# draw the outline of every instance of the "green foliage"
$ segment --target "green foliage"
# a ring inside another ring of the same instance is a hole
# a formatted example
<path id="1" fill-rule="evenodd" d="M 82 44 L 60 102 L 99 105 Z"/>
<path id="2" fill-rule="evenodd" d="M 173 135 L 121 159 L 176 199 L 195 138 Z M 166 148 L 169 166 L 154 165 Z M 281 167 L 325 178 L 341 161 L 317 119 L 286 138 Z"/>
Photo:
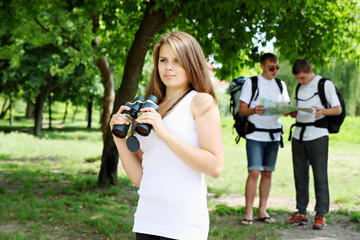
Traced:
<path id="1" fill-rule="evenodd" d="M 77 104 L 89 101 L 89 96 L 102 96 L 102 86 L 99 87 L 100 78 L 96 76 L 97 72 L 93 57 L 96 56 L 91 45 L 91 41 L 94 37 L 92 31 L 90 17 L 99 6 L 99 1 L 75 2 L 77 3 L 52 1 L 44 3 L 29 1 L 12 1 L 7 5 L 8 11 L 3 14 L 8 17 L 9 22 L 3 23 L 1 36 L 9 36 L 7 41 L 1 41 L 0 53 L 9 63 L 8 67 L 3 69 L 3 76 L 1 80 L 7 90 L 11 90 L 12 95 L 18 94 L 22 90 L 22 97 L 33 101 L 42 87 L 46 85 L 45 78 L 51 75 L 56 81 L 51 85 L 51 90 L 58 88 L 54 98 L 61 101 L 72 101 Z M 81 49 L 81 54 L 77 53 Z"/>
<path id="2" fill-rule="evenodd" d="M 247 226 L 241 226 L 240 223 L 245 213 L 245 207 L 229 207 L 225 205 L 221 204 L 216 206 L 214 214 L 210 214 L 210 230 L 209 239 L 281 239 L 281 234 L 275 230 L 277 228 L 282 229 L 284 227 L 280 224 L 267 224 Z M 269 212 L 273 217 L 277 213 L 269 211 Z M 254 209 L 254 213 L 255 215 L 258 209 Z"/>
<path id="3" fill-rule="evenodd" d="M 328 61 L 331 53 L 342 57 L 349 54 L 350 59 L 354 51 L 351 41 L 354 40 L 354 36 L 350 33 L 352 27 L 350 22 L 358 26 L 359 22 L 359 15 L 353 14 L 359 6 L 356 1 L 342 1 L 340 5 L 339 2 L 335 1 L 302 1 L 292 6 L 281 8 L 278 21 L 279 26 L 296 26 L 296 28 L 281 28 L 285 31 L 276 35 L 276 40 L 275 47 L 280 51 L 282 55 L 290 56 L 291 63 L 298 57 L 304 57 L 315 63 L 323 63 Z M 329 35 L 323 35 L 326 31 Z M 349 49 L 345 53 L 344 49 Z"/>
<path id="4" fill-rule="evenodd" d="M 347 115 L 354 116 L 359 115 L 359 111 L 360 99 L 360 71 L 359 66 L 356 62 L 352 61 L 341 61 L 333 59 L 327 68 L 323 68 L 319 69 L 319 73 L 323 76 L 331 79 L 335 85 L 342 93 L 345 100 L 347 111 Z"/>
<path id="5" fill-rule="evenodd" d="M 216 90 L 216 94 L 218 101 L 218 103 L 220 114 L 223 118 L 224 117 L 232 116 L 230 112 L 230 105 L 229 107 L 230 101 L 230 95 L 228 93 L 224 93 L 217 91 Z"/>
<path id="6" fill-rule="evenodd" d="M 353 42 L 358 38 L 356 34 L 346 30 L 359 27 L 359 20 L 358 11 L 353 10 L 359 8 L 359 4 L 352 0 L 342 1 L 339 9 L 337 0 L 327 1 L 303 1 L 294 5 L 292 1 L 278 1 L 272 4 L 256 1 L 238 1 L 200 1 L 183 5 L 184 11 L 170 25 L 170 29 L 178 27 L 195 35 L 199 40 L 204 49 L 206 55 L 213 55 L 216 61 L 222 63 L 223 67 L 217 70 L 218 77 L 225 80 L 231 80 L 236 72 L 240 77 L 242 69 L 252 68 L 259 60 L 259 45 L 265 46 L 266 42 L 272 40 L 282 59 L 292 62 L 299 57 L 305 57 L 314 63 L 323 63 L 328 61 L 330 56 L 351 57 L 357 58 L 358 55 L 353 53 L 359 48 L 354 46 Z"/>
<path id="7" fill-rule="evenodd" d="M 360 223 L 360 212 L 351 212 L 350 215 L 350 221 L 351 221 L 355 222 Z"/>
<path id="8" fill-rule="evenodd" d="M 303 1 L 295 5 L 291 2 L 283 0 L 272 4 L 267 4 L 262 2 L 237 0 L 222 2 L 212 0 L 204 1 L 187 1 L 180 3 L 176 1 L 164 0 L 155 2 L 152 11 L 164 11 L 166 17 L 180 11 L 180 15 L 173 19 L 163 31 L 178 29 L 187 31 L 195 36 L 200 42 L 207 56 L 213 55 L 216 61 L 222 63 L 223 67 L 217 71 L 220 78 L 229 80 L 236 75 L 243 75 L 243 70 L 251 68 L 258 62 L 259 52 L 258 45 L 265 45 L 267 41 L 276 40 L 275 45 L 284 59 L 293 60 L 300 56 L 309 58 L 313 63 L 322 63 L 335 54 L 342 56 L 358 56 L 353 52 L 360 51 L 353 47 L 353 42 L 358 36 L 357 32 L 359 17 L 354 10 L 359 7 L 356 1 L 342 1 L 340 5 L 335 1 Z M 136 31 L 141 22 L 148 1 L 133 0 L 131 1 L 106 1 L 68 2 L 61 3 L 50 1 L 45 4 L 34 1 L 13 1 L 1 9 L 7 21 L 2 22 L 3 29 L 10 31 L 13 40 L 25 40 L 37 46 L 53 43 L 54 45 L 63 44 L 81 50 L 81 54 L 71 51 L 74 58 L 81 59 L 85 61 L 98 54 L 109 56 L 115 71 L 121 70 L 125 63 L 127 53 L 134 39 Z M 100 39 L 102 47 L 96 50 L 91 46 L 91 42 L 95 37 L 90 20 L 94 13 L 100 18 L 99 28 L 96 34 Z M 22 46 L 14 41 L 12 45 L 7 44 L 3 50 L 11 46 Z M 19 56 L 10 52 L 3 56 Z M 11 52 L 16 52 L 14 47 Z"/>
<path id="9" fill-rule="evenodd" d="M 25 51 L 23 56 L 19 68 L 14 71 L 21 72 L 20 83 L 23 87 L 25 99 L 35 99 L 40 92 L 40 88 L 46 84 L 46 79 L 49 75 L 54 76 L 59 75 L 55 72 L 57 72 L 66 65 L 67 57 L 60 49 L 55 46 L 50 44 L 51 45 L 45 45 L 41 47 L 36 47 L 29 45 L 24 46 Z"/>
<path id="10" fill-rule="evenodd" d="M 221 205 L 216 205 L 215 211 L 218 215 L 223 216 L 230 215 L 241 214 L 245 214 L 245 208 L 243 207 L 233 208 L 235 207 L 228 207 L 228 206 L 224 204 L 219 204 Z"/>

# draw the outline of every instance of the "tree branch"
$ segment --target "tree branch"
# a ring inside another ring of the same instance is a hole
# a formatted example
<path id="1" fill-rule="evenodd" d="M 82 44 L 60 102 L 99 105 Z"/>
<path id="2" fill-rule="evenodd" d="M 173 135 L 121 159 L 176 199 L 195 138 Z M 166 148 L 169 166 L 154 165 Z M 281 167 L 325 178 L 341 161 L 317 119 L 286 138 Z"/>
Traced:
<path id="1" fill-rule="evenodd" d="M 44 28 L 46 27 L 42 25 L 39 20 L 35 17 L 34 19 L 37 24 L 46 32 L 51 32 L 46 28 Z"/>
<path id="2" fill-rule="evenodd" d="M 58 25 L 62 32 L 61 37 L 67 41 L 63 41 L 65 44 L 71 47 L 77 51 L 80 52 L 80 48 L 76 46 L 76 45 L 68 36 L 68 31 L 59 25 L 58 21 L 56 21 L 56 25 Z M 45 27 L 37 18 L 34 18 L 35 21 L 44 31 L 49 33 L 52 34 L 50 30 Z"/>

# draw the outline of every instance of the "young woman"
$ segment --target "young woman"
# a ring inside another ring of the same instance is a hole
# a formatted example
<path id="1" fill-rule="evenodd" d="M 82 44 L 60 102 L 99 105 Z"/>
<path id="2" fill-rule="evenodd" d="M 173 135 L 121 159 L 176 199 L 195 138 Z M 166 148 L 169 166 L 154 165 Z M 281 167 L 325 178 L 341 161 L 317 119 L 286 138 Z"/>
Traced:
<path id="1" fill-rule="evenodd" d="M 207 190 L 204 180 L 204 174 L 217 178 L 222 170 L 224 153 L 220 117 L 215 94 L 211 83 L 205 58 L 201 48 L 197 41 L 190 35 L 184 32 L 171 32 L 162 36 L 153 51 L 154 66 L 152 78 L 145 95 L 155 95 L 158 99 L 158 112 L 151 108 L 144 108 L 141 115 L 136 119 L 137 123 L 146 123 L 152 125 L 153 129 L 147 137 L 136 135 L 140 143 L 140 150 L 134 153 L 128 150 L 125 139 L 114 137 L 123 167 L 131 180 L 139 189 L 139 200 L 136 212 L 133 230 L 136 234 L 136 239 L 176 239 L 197 240 L 208 239 L 209 221 L 206 196 Z M 131 108 L 123 105 L 110 121 L 111 129 L 116 124 L 129 124 L 132 122 L 122 112 Z"/>

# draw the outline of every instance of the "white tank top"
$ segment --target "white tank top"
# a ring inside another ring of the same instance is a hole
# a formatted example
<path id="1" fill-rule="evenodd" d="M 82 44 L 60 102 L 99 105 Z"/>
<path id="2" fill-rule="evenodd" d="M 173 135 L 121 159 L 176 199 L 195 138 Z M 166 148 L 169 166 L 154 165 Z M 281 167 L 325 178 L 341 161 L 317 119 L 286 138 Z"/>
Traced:
<path id="1" fill-rule="evenodd" d="M 133 231 L 136 232 L 157 235 L 175 239 L 194 240 L 207 239 L 209 227 L 209 220 L 206 195 L 207 195 L 207 190 L 203 174 L 195 170 L 189 166 L 172 151 L 165 143 L 158 139 L 153 130 L 148 137 L 137 136 L 140 142 L 140 146 L 143 153 L 143 159 L 142 163 L 143 171 L 143 175 L 138 192 L 140 196 L 137 209 L 135 215 L 135 219 Z M 195 122 L 190 113 L 190 103 L 197 92 L 193 90 L 180 101 L 172 111 L 164 117 L 163 121 L 167 129 L 173 134 L 190 145 L 199 148 L 199 142 Z"/>

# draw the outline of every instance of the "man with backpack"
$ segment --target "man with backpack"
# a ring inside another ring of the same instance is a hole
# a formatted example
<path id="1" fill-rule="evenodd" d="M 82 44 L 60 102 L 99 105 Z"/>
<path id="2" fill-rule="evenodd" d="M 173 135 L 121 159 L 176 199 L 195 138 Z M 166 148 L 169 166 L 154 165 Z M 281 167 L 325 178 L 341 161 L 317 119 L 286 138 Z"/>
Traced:
<path id="1" fill-rule="evenodd" d="M 275 169 L 276 160 L 281 138 L 282 130 L 282 124 L 278 115 L 262 115 L 266 110 L 265 106 L 260 104 L 261 99 L 267 99 L 275 102 L 286 103 L 290 101 L 286 86 L 284 82 L 275 78 L 279 69 L 278 57 L 270 53 L 265 53 L 260 58 L 262 73 L 245 81 L 241 91 L 239 114 L 242 116 L 247 116 L 246 139 L 246 146 L 248 165 L 248 174 L 245 191 L 246 205 L 246 211 L 245 216 L 241 222 L 244 225 L 251 225 L 253 220 L 253 205 L 256 194 L 258 178 L 261 175 L 259 190 L 260 195 L 259 208 L 257 219 L 268 224 L 276 221 L 268 215 L 266 209 L 267 202 L 270 190 L 272 173 Z"/>
<path id="2" fill-rule="evenodd" d="M 311 165 L 313 171 L 316 200 L 315 212 L 316 211 L 315 221 L 313 225 L 313 229 L 324 229 L 326 226 L 326 218 L 323 216 L 328 213 L 329 209 L 328 166 L 328 161 L 329 131 L 327 127 L 328 116 L 340 115 L 342 110 L 335 86 L 330 80 L 326 81 L 320 76 L 314 73 L 309 62 L 304 59 L 299 59 L 294 62 L 292 72 L 299 83 L 296 93 L 297 106 L 306 108 L 310 107 L 314 109 L 313 113 L 300 111 L 291 113 L 291 117 L 296 117 L 295 129 L 292 142 L 292 147 L 293 167 L 296 191 L 296 207 L 298 212 L 294 213 L 291 219 L 287 223 L 293 225 L 299 225 L 306 224 L 310 222 L 306 211 L 309 200 L 309 165 Z M 321 100 L 324 93 L 328 107 L 324 105 Z M 323 84 L 322 89 L 320 84 Z"/>

